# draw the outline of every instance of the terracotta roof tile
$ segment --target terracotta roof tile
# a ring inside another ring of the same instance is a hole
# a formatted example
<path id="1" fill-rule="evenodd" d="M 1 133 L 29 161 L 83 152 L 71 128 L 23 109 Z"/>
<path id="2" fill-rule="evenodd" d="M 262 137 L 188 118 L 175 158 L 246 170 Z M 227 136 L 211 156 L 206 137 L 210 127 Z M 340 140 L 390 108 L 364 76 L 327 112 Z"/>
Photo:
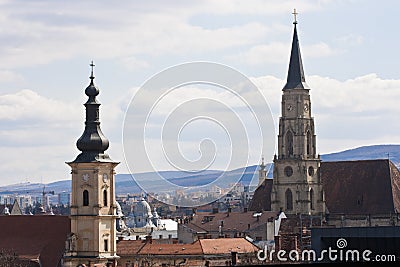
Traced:
<path id="1" fill-rule="evenodd" d="M 260 249 L 243 238 L 221 238 L 219 239 L 201 239 L 195 242 L 200 243 L 202 248 L 203 254 L 230 254 L 231 252 L 244 253 L 251 253 L 256 252 Z"/>
<path id="2" fill-rule="evenodd" d="M 189 244 L 161 244 L 151 243 L 147 242 L 142 248 L 139 252 L 138 254 L 143 255 L 195 255 L 199 255 L 203 254 L 203 252 L 201 248 L 200 243 L 197 242 Z"/>
<path id="3" fill-rule="evenodd" d="M 137 254 L 140 250 L 146 243 L 146 241 L 144 240 L 119 240 L 121 241 L 117 241 L 117 254 L 121 256 Z"/>

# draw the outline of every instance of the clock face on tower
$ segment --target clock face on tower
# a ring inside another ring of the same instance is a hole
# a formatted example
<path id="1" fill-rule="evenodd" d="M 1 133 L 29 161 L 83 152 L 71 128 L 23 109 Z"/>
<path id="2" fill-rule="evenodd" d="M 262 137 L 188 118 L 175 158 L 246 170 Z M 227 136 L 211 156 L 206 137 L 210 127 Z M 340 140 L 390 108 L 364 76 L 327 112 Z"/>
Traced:
<path id="1" fill-rule="evenodd" d="M 293 106 L 289 104 L 287 107 L 288 112 L 289 111 L 292 111 L 293 110 Z"/>
<path id="2" fill-rule="evenodd" d="M 309 108 L 308 104 L 304 104 L 304 111 L 306 111 L 307 112 Z"/>

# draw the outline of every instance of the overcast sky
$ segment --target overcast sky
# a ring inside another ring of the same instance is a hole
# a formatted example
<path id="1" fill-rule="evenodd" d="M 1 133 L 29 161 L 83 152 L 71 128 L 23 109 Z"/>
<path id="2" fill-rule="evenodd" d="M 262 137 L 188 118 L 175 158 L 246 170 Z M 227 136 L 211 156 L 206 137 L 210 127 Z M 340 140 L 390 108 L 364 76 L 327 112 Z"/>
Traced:
<path id="1" fill-rule="evenodd" d="M 75 143 L 83 132 L 85 89 L 89 82 L 91 60 L 95 61 L 95 82 L 100 90 L 99 100 L 102 104 L 100 113 L 102 130 L 110 141 L 109 156 L 122 163 L 116 169 L 118 173 L 127 173 L 122 142 L 122 124 L 130 99 L 143 83 L 157 73 L 171 66 L 191 61 L 208 61 L 227 65 L 249 77 L 261 90 L 268 102 L 276 123 L 280 115 L 281 90 L 285 84 L 293 29 L 293 7 L 298 11 L 298 30 L 306 80 L 311 89 L 312 110 L 316 126 L 318 153 L 324 154 L 366 145 L 400 143 L 400 127 L 398 122 L 400 91 L 400 45 L 398 23 L 399 1 L 327 0 L 268 1 L 264 0 L 156 1 L 32 1 L 0 0 L 0 185 L 24 182 L 48 182 L 70 178 L 70 169 L 65 163 L 74 159 L 78 153 Z M 188 88 L 193 96 L 200 88 Z M 199 143 L 195 134 L 191 136 L 194 145 Z M 219 149 L 218 157 L 230 154 Z M 159 168 L 173 169 L 161 164 Z M 250 164 L 258 163 L 253 158 Z"/>

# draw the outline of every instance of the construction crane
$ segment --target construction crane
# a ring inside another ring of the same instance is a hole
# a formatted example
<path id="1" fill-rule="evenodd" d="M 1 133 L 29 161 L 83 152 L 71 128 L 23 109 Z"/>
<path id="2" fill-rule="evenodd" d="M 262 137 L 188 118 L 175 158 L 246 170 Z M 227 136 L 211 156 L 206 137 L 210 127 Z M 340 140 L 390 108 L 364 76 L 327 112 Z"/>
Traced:
<path id="1" fill-rule="evenodd" d="M 28 191 L 26 192 L 27 194 L 32 193 L 41 193 L 42 195 L 41 204 L 45 212 L 47 211 L 48 205 L 46 198 L 46 195 L 49 194 L 53 195 L 55 194 L 54 190 L 50 191 L 45 191 L 45 185 L 43 185 L 43 187 L 42 191 Z"/>
<path id="2" fill-rule="evenodd" d="M 54 190 L 50 191 L 45 191 L 45 186 L 43 186 L 42 195 L 42 204 L 44 208 L 44 212 L 45 210 L 46 212 L 49 205 L 49 203 L 47 203 L 46 195 L 49 194 L 53 195 L 55 194 Z"/>

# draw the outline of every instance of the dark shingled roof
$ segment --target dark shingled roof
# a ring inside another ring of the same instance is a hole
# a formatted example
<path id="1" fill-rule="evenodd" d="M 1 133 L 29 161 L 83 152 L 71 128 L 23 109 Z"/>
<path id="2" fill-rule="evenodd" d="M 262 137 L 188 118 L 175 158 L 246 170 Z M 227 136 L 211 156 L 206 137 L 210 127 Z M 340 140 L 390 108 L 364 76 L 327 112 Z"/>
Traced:
<path id="1" fill-rule="evenodd" d="M 264 211 L 271 211 L 271 194 L 273 182 L 273 179 L 266 179 L 255 191 L 252 199 L 249 205 L 249 210 L 251 211 L 255 211 L 259 212 Z"/>
<path id="2" fill-rule="evenodd" d="M 400 212 L 400 171 L 392 162 L 387 159 L 372 160 L 341 161 L 331 162 L 321 162 L 320 172 L 325 194 L 327 212 L 339 214 L 387 214 Z M 256 190 L 249 207 L 251 211 L 271 210 L 271 203 L 270 203 L 272 184 L 273 179 L 266 179 Z"/>
<path id="3" fill-rule="evenodd" d="M 337 162 L 325 162 L 321 163 L 321 177 L 325 193 L 326 207 L 330 213 L 359 214 L 385 214 L 394 213 L 400 211 L 400 175 L 399 171 L 393 163 L 385 158 L 380 160 L 339 161 Z"/>
<path id="4" fill-rule="evenodd" d="M 68 216 L 48 215 L 39 215 L 35 216 L 23 215 L 10 215 L 8 216 L 0 216 L 0 248 L 15 252 L 21 259 L 29 259 L 35 261 L 39 260 L 42 267 L 43 266 L 58 266 L 63 255 L 65 247 L 65 242 L 70 231 L 70 220 Z"/>

